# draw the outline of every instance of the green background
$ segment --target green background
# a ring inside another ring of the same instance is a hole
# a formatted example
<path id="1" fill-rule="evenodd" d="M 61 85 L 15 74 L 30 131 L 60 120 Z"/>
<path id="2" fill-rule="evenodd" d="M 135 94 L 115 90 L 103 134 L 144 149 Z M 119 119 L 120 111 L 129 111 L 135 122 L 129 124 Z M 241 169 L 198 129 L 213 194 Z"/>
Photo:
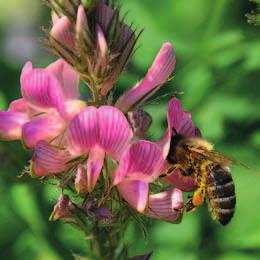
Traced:
<path id="1" fill-rule="evenodd" d="M 145 241 L 138 226 L 132 226 L 128 232 L 127 239 L 132 256 L 154 250 L 154 260 L 196 259 L 241 260 L 260 259 L 260 176 L 254 173 L 260 171 L 259 159 L 260 143 L 260 82 L 259 78 L 260 60 L 260 45 L 259 28 L 247 24 L 245 15 L 256 6 L 245 0 L 165 0 L 161 1 L 151 0 L 128 0 L 122 1 L 124 13 L 128 11 L 127 20 L 134 23 L 136 27 L 145 29 L 139 43 L 139 48 L 127 70 L 117 84 L 120 91 L 130 87 L 142 78 L 163 42 L 169 41 L 174 45 L 177 55 L 177 65 L 173 80 L 162 90 L 162 94 L 169 91 L 173 94 L 184 92 L 176 96 L 182 99 L 186 111 L 192 111 L 194 120 L 206 139 L 214 143 L 217 150 L 234 158 L 249 166 L 251 170 L 239 167 L 233 167 L 233 174 L 237 195 L 237 208 L 234 220 L 226 227 L 222 227 L 210 217 L 206 205 L 192 214 L 186 215 L 180 225 L 173 225 L 158 221 L 149 222 L 148 236 Z M 29 153 L 24 151 L 20 143 L 0 143 L 0 259 L 30 259 L 45 260 L 72 259 L 72 254 L 85 252 L 83 236 L 71 227 L 47 221 L 59 192 L 55 187 L 47 186 L 35 180 L 17 177 L 30 157 Z M 36 66 L 45 66 L 54 59 L 36 42 L 43 35 L 40 29 L 41 25 L 49 26 L 49 10 L 38 0 L 0 0 L 0 109 L 6 109 L 10 101 L 19 97 L 19 77 L 21 68 L 25 61 L 32 60 Z M 150 132 L 154 139 L 158 138 L 166 127 L 166 119 L 167 97 L 156 101 L 145 108 L 153 115 L 154 121 Z"/>

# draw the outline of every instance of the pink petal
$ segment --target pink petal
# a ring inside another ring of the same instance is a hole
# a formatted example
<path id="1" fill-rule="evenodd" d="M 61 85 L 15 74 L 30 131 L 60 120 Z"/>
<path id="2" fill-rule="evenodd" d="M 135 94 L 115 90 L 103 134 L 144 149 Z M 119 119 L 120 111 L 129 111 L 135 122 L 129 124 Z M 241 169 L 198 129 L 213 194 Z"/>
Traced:
<path id="1" fill-rule="evenodd" d="M 50 33 L 51 35 L 56 41 L 52 40 L 53 41 L 53 45 L 59 49 L 61 48 L 60 45 L 55 42 L 57 41 L 62 44 L 67 48 L 73 51 L 74 49 L 75 51 L 75 36 L 73 24 L 68 17 L 64 16 L 62 16 L 53 26 L 53 27 Z"/>
<path id="2" fill-rule="evenodd" d="M 59 81 L 63 89 L 65 97 L 69 99 L 75 99 L 79 98 L 79 81 L 80 77 L 78 73 L 72 69 L 72 67 L 66 63 L 63 59 L 58 60 L 47 67 L 47 70 L 55 76 Z"/>
<path id="3" fill-rule="evenodd" d="M 176 133 L 173 131 L 173 127 L 177 132 L 177 133 L 188 137 L 189 136 L 194 136 L 195 131 L 195 127 L 192 121 L 191 114 L 192 113 L 184 112 L 181 103 L 177 98 L 174 98 L 170 101 L 168 111 L 168 119 L 169 131 L 172 131 L 173 136 Z"/>
<path id="4" fill-rule="evenodd" d="M 111 106 L 103 106 L 98 109 L 99 121 L 99 144 L 113 159 L 118 160 L 121 156 L 124 150 L 128 147 L 132 134 L 129 124 L 126 118 L 122 112 L 115 108 Z"/>
<path id="5" fill-rule="evenodd" d="M 96 184 L 101 172 L 103 166 L 105 155 L 105 154 L 104 150 L 103 150 L 98 147 L 95 147 L 90 150 L 87 162 L 87 166 L 88 188 L 88 192 L 92 192 Z"/>
<path id="6" fill-rule="evenodd" d="M 24 143 L 26 147 L 30 148 L 34 148 L 37 143 L 42 140 L 46 141 L 50 141 L 62 134 L 65 128 L 65 122 L 58 116 L 53 115 L 55 114 L 51 114 L 49 115 L 44 115 L 37 117 L 29 122 L 23 125 L 22 132 L 22 138 Z"/>
<path id="7" fill-rule="evenodd" d="M 19 99 L 18 99 L 11 102 L 8 109 L 9 112 L 16 112 L 27 113 L 28 111 L 28 106 L 26 102 L 23 98 Z"/>
<path id="8" fill-rule="evenodd" d="M 106 32 L 108 28 L 108 26 L 114 14 L 114 13 L 113 9 L 108 6 L 104 4 L 101 3 L 96 6 L 96 18 L 97 22 L 101 27 L 103 32 Z"/>
<path id="9" fill-rule="evenodd" d="M 21 78 L 21 90 L 23 98 L 30 104 L 38 109 L 42 109 L 42 112 L 51 108 L 56 108 L 65 118 L 64 111 L 64 103 L 65 99 L 62 87 L 60 83 L 53 74 L 51 74 L 48 70 L 44 69 L 34 69 L 28 70 L 29 63 L 27 63 L 22 73 Z"/>
<path id="10" fill-rule="evenodd" d="M 175 222 L 179 220 L 181 216 L 180 209 L 182 208 L 183 204 L 183 200 L 182 191 L 181 191 L 177 189 L 171 189 L 173 190 L 169 190 L 156 194 L 150 195 L 149 197 L 149 201 L 147 210 L 145 213 L 146 216 L 171 222 Z"/>
<path id="11" fill-rule="evenodd" d="M 133 105 L 146 95 L 153 90 L 158 86 L 166 82 L 172 73 L 175 67 L 176 62 L 176 58 L 175 53 L 170 43 L 165 43 L 162 47 L 147 74 L 144 79 L 140 82 L 133 88 L 128 91 L 117 101 L 116 106 L 121 110 L 125 112 L 129 110 Z"/>
<path id="12" fill-rule="evenodd" d="M 66 170 L 67 170 L 71 167 L 71 163 L 70 162 L 72 159 L 71 155 L 65 150 L 57 147 L 56 146 L 52 146 L 48 143 L 44 141 L 39 141 L 41 142 L 38 142 L 35 148 L 35 152 L 33 156 L 32 163 L 32 169 L 33 173 L 37 176 L 47 176 L 52 175 L 59 174 Z"/>
<path id="13" fill-rule="evenodd" d="M 175 171 L 168 176 L 164 178 L 167 182 L 173 185 L 174 187 L 186 192 L 193 191 L 198 187 L 195 179 L 194 176 L 183 176 L 179 171 Z"/>
<path id="14" fill-rule="evenodd" d="M 158 146 L 154 143 L 147 141 L 139 141 L 131 146 L 127 152 L 123 156 L 120 161 L 119 166 L 115 174 L 115 178 L 112 184 L 116 185 L 125 179 L 132 180 L 138 180 L 147 182 L 151 182 L 160 176 L 162 168 L 164 161 L 161 151 Z"/>
<path id="15" fill-rule="evenodd" d="M 145 209 L 147 204 L 148 198 L 149 187 L 148 183 L 140 181 L 126 181 L 126 180 L 117 185 L 117 187 L 121 196 L 128 202 L 130 206 L 136 209 L 136 210 L 140 212 L 144 212 Z"/>
<path id="16" fill-rule="evenodd" d="M 9 140 L 7 141 L 16 140 L 20 140 L 22 135 L 22 126 L 28 121 L 28 117 L 25 113 L 17 112 L 10 112 L 0 111 L 0 139 L 3 140 Z"/>
<path id="17" fill-rule="evenodd" d="M 165 158 L 167 157 L 169 152 L 171 141 L 172 136 L 176 135 L 176 132 L 181 135 L 188 137 L 201 137 L 201 135 L 199 129 L 195 127 L 195 126 L 192 121 L 191 115 L 192 114 L 184 111 L 180 101 L 176 98 L 173 98 L 169 103 L 167 116 L 168 124 L 168 129 L 164 135 L 160 140 L 158 143 L 162 150 Z"/>
<path id="18" fill-rule="evenodd" d="M 93 107 L 87 107 L 87 108 L 81 111 L 72 121 L 69 127 L 67 136 L 68 138 L 68 144 L 70 149 L 73 154 L 77 155 L 81 155 L 88 152 L 89 149 L 94 146 L 98 143 L 99 134 L 98 123 L 98 112 L 97 108 Z"/>

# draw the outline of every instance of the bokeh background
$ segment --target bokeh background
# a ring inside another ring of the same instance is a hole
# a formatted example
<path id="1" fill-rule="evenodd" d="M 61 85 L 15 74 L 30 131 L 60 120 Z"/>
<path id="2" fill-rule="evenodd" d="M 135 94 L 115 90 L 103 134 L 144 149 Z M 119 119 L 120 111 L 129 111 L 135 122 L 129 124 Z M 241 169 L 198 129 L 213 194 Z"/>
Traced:
<path id="1" fill-rule="evenodd" d="M 251 170 L 233 166 L 233 173 L 237 194 L 237 209 L 233 221 L 225 228 L 210 218 L 206 205 L 192 214 L 186 215 L 180 225 L 176 225 L 155 221 L 149 223 L 147 240 L 142 237 L 140 228 L 134 225 L 129 229 L 127 239 L 131 253 L 135 255 L 154 250 L 154 260 L 200 259 L 237 260 L 249 260 L 260 259 L 260 176 L 253 173 L 260 171 L 259 157 L 260 153 L 260 39 L 259 29 L 247 23 L 245 15 L 256 6 L 246 0 L 165 0 L 161 1 L 149 0 L 122 1 L 124 12 L 128 11 L 127 20 L 134 23 L 139 28 L 145 29 L 140 41 L 139 48 L 127 70 L 119 81 L 118 88 L 121 92 L 141 79 L 163 42 L 170 41 L 175 47 L 177 55 L 177 66 L 174 79 L 163 89 L 162 94 L 168 91 L 182 99 L 185 109 L 193 112 L 194 119 L 206 139 L 214 143 L 217 150 L 234 158 L 249 166 Z M 72 253 L 82 253 L 85 249 L 82 234 L 70 227 L 59 223 L 52 223 L 47 221 L 59 192 L 54 187 L 43 185 L 37 181 L 18 177 L 30 157 L 29 153 L 24 151 L 20 143 L 2 143 L 0 149 L 0 259 L 28 259 L 47 260 L 72 259 Z M 19 77 L 22 66 L 27 60 L 32 60 L 35 66 L 45 66 L 55 59 L 45 51 L 38 41 L 43 35 L 40 29 L 42 25 L 49 26 L 49 11 L 40 0 L 0 0 L 0 109 L 6 109 L 10 101 L 19 97 Z M 153 138 L 160 137 L 166 126 L 166 110 L 168 97 L 151 102 L 146 108 L 154 117 L 151 133 Z"/>

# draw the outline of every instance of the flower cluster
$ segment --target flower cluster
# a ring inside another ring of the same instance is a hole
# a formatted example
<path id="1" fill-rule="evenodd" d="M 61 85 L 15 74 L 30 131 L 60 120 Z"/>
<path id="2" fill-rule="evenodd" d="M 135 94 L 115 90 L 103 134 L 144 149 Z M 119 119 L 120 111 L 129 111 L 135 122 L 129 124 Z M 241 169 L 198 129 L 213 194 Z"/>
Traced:
<path id="1" fill-rule="evenodd" d="M 25 147 L 33 151 L 30 167 L 30 175 L 47 178 L 59 177 L 61 189 L 69 188 L 82 200 L 79 205 L 70 201 L 69 197 L 63 195 L 55 207 L 51 220 L 72 219 L 78 208 L 83 209 L 87 216 L 92 216 L 109 222 L 122 211 L 122 207 L 129 206 L 145 216 L 175 223 L 181 220 L 181 209 L 183 205 L 183 191 L 190 191 L 196 189 L 196 183 L 192 177 L 183 177 L 177 170 L 165 175 L 169 170 L 168 155 L 171 149 L 171 141 L 176 132 L 184 136 L 200 136 L 199 130 L 193 124 L 190 113 L 184 112 L 180 101 L 176 98 L 170 100 L 167 113 L 168 129 L 157 143 L 145 139 L 145 134 L 152 122 L 152 117 L 139 106 L 149 98 L 169 79 L 175 68 L 176 58 L 173 46 L 169 42 L 163 45 L 144 78 L 115 101 L 111 101 L 109 94 L 132 53 L 138 37 L 134 31 L 120 19 L 119 9 L 105 1 L 91 1 L 91 5 L 78 1 L 48 1 L 53 11 L 52 17 L 53 25 L 48 34 L 48 45 L 60 58 L 45 69 L 35 69 L 30 62 L 26 63 L 21 74 L 21 98 L 11 103 L 7 111 L 0 111 L 0 139 L 5 140 L 21 140 Z M 79 88 L 80 79 L 88 86 L 93 98 L 86 100 L 81 99 Z"/>

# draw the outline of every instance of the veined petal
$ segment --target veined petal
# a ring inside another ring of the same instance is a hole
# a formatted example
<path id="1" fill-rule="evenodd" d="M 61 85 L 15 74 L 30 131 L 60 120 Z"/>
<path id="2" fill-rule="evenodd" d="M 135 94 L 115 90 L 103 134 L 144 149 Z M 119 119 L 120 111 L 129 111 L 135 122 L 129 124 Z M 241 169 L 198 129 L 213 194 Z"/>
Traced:
<path id="1" fill-rule="evenodd" d="M 29 122 L 23 125 L 22 132 L 22 138 L 25 145 L 29 148 L 34 148 L 37 143 L 42 140 L 46 141 L 50 141 L 56 137 L 60 135 L 65 128 L 65 124 L 64 120 L 60 117 L 53 114 L 49 114 L 51 115 L 44 115 L 37 117 Z"/>
<path id="2" fill-rule="evenodd" d="M 47 67 L 47 70 L 55 76 L 59 81 L 63 89 L 65 97 L 69 99 L 78 99 L 79 97 L 79 81 L 80 77 L 78 73 L 74 70 L 73 70 L 71 66 L 64 61 L 63 59 L 58 60 Z"/>
<path id="3" fill-rule="evenodd" d="M 45 69 L 34 69 L 28 70 L 28 66 L 32 63 L 28 63 L 23 70 L 21 77 L 21 89 L 23 98 L 30 104 L 38 109 L 42 109 L 42 111 L 47 110 L 51 108 L 56 108 L 59 113 L 64 116 L 64 103 L 65 99 L 62 87 L 60 83 L 56 78 L 56 77 L 49 72 Z"/>
<path id="4" fill-rule="evenodd" d="M 176 170 L 168 176 L 164 178 L 167 182 L 173 185 L 174 187 L 186 192 L 193 191 L 198 187 L 195 179 L 194 176 L 184 176 L 178 171 Z"/>
<path id="5" fill-rule="evenodd" d="M 169 132 L 170 130 L 174 136 L 175 132 L 173 129 L 175 129 L 177 133 L 188 137 L 190 136 L 194 136 L 197 130 L 192 122 L 191 113 L 185 112 L 183 110 L 181 103 L 177 98 L 173 98 L 170 102 L 169 104 L 168 111 L 168 118 Z"/>
<path id="6" fill-rule="evenodd" d="M 32 163 L 32 169 L 33 173 L 37 176 L 47 176 L 52 175 L 59 174 L 66 170 L 67 170 L 71 167 L 71 163 L 72 157 L 69 152 L 65 150 L 55 146 L 52 146 L 48 143 L 44 141 L 39 141 L 41 142 L 38 142 L 35 148 L 35 152 L 33 156 Z"/>
<path id="7" fill-rule="evenodd" d="M 115 108 L 111 106 L 103 106 L 98 109 L 99 123 L 99 144 L 113 159 L 118 160 L 121 156 L 124 150 L 128 147 L 132 134 L 129 124 L 126 118 L 122 112 Z"/>
<path id="8" fill-rule="evenodd" d="M 148 183 L 140 181 L 128 181 L 124 180 L 124 181 L 117 185 L 117 187 L 122 197 L 128 202 L 130 206 L 136 209 L 136 210 L 140 212 L 144 212 L 145 209 L 147 204 L 148 198 L 149 187 Z"/>
<path id="9" fill-rule="evenodd" d="M 29 120 L 26 114 L 20 112 L 0 111 L 0 139 L 3 140 L 9 140 L 7 141 L 16 140 L 20 140 L 22 135 L 22 126 Z"/>
<path id="10" fill-rule="evenodd" d="M 67 137 L 69 147 L 72 153 L 76 155 L 81 155 L 89 151 L 90 148 L 93 147 L 98 144 L 99 133 L 98 122 L 98 112 L 97 108 L 93 107 L 88 107 L 84 109 L 76 116 L 75 116 L 70 125 L 68 130 Z"/>
<path id="11" fill-rule="evenodd" d="M 115 174 L 115 178 L 114 179 L 113 184 L 116 185 L 125 179 L 126 180 L 138 180 L 146 182 L 151 182 L 160 176 L 162 168 L 164 161 L 161 151 L 158 146 L 154 143 L 147 141 L 139 141 L 131 146 L 127 152 L 123 156 L 120 161 L 119 166 Z"/>
<path id="12" fill-rule="evenodd" d="M 153 90 L 158 86 L 166 82 L 172 73 L 175 67 L 176 62 L 176 58 L 175 53 L 170 43 L 165 43 L 158 54 L 144 79 L 140 82 L 133 88 L 128 91 L 122 96 L 119 99 L 116 104 L 119 109 L 125 112 L 129 110 L 131 107 L 133 105 L 146 95 Z"/>
<path id="13" fill-rule="evenodd" d="M 91 192 L 92 192 L 96 184 L 101 172 L 103 166 L 105 155 L 105 154 L 104 150 L 103 150 L 97 146 L 98 147 L 95 147 L 90 150 L 87 162 L 87 173 L 88 191 Z"/>
<path id="14" fill-rule="evenodd" d="M 52 40 L 53 45 L 59 49 L 62 47 L 55 41 L 57 41 L 63 45 L 67 48 L 71 50 L 74 50 L 75 48 L 75 34 L 73 24 L 68 17 L 64 16 L 62 16 L 59 20 L 55 22 L 50 33 L 51 35 L 55 40 Z"/>
<path id="15" fill-rule="evenodd" d="M 176 135 L 176 133 L 187 137 L 201 137 L 201 134 L 198 128 L 196 128 L 192 121 L 191 114 L 192 113 L 184 112 L 181 103 L 177 98 L 174 98 L 170 100 L 168 108 L 167 118 L 168 124 L 168 128 L 166 132 L 157 144 L 160 146 L 163 152 L 164 156 L 164 158 L 167 158 L 169 151 L 171 143 L 171 140 L 172 136 Z"/>
<path id="16" fill-rule="evenodd" d="M 177 189 L 171 189 L 173 190 L 168 190 L 157 194 L 153 194 L 149 196 L 149 201 L 147 209 L 145 213 L 145 215 L 151 218 L 154 218 L 164 220 L 170 222 L 174 222 L 178 221 L 181 217 L 181 215 L 180 208 L 181 210 L 183 204 L 183 200 L 182 191 Z"/>

